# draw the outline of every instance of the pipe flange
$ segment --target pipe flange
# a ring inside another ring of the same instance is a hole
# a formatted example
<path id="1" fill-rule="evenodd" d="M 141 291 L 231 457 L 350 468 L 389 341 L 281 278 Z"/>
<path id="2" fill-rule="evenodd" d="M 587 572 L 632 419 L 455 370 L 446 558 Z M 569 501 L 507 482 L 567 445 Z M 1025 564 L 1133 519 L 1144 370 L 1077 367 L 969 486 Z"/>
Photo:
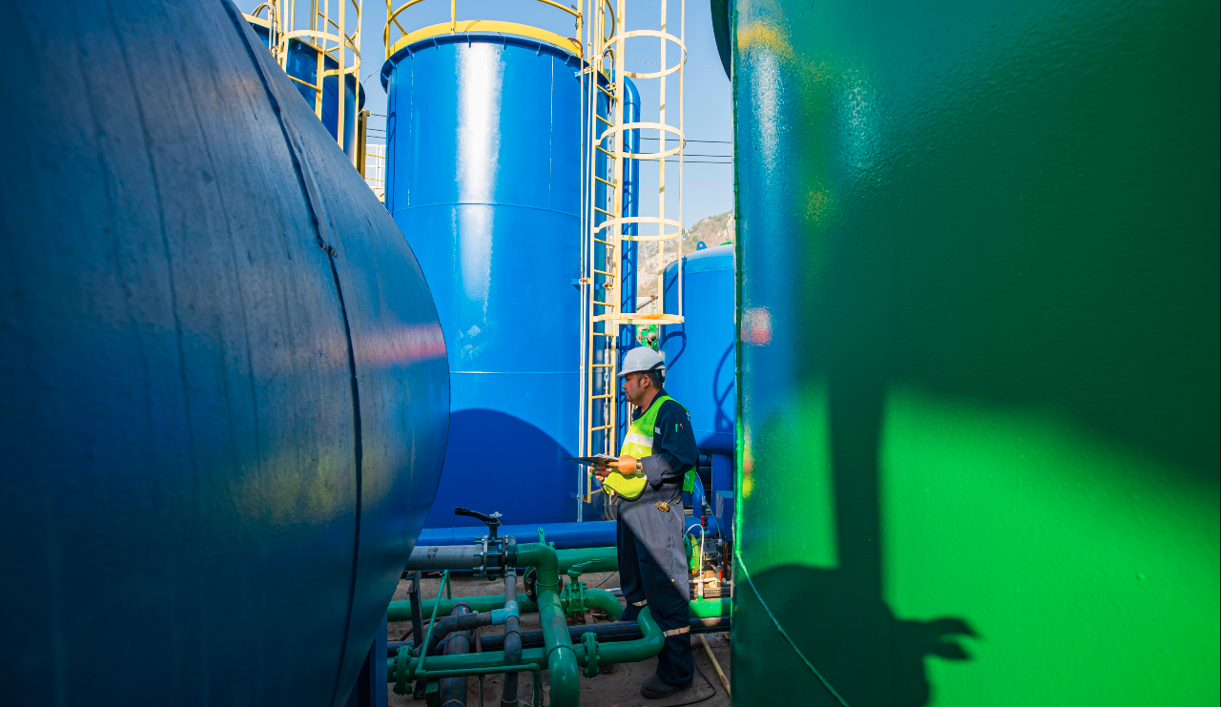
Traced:
<path id="1" fill-rule="evenodd" d="M 411 658 L 412 648 L 404 647 L 397 651 L 395 659 L 394 692 L 399 695 L 406 695 L 412 692 L 408 675 Z"/>
<path id="2" fill-rule="evenodd" d="M 598 645 L 596 635 L 592 632 L 587 632 L 582 637 L 582 643 L 586 652 L 586 659 L 583 674 L 588 678 L 592 678 L 598 675 L 600 671 L 598 656 Z"/>
<path id="3" fill-rule="evenodd" d="M 536 568 L 529 568 L 522 577 L 526 595 L 529 600 L 537 605 L 538 600 L 535 585 L 537 574 Z"/>
<path id="4" fill-rule="evenodd" d="M 537 605 L 538 601 L 537 576 L 537 568 L 530 568 L 523 576 L 523 583 L 525 586 L 525 592 L 529 600 Z M 554 588 L 555 593 L 559 596 L 564 589 L 565 585 L 563 577 L 557 577 L 557 582 Z"/>

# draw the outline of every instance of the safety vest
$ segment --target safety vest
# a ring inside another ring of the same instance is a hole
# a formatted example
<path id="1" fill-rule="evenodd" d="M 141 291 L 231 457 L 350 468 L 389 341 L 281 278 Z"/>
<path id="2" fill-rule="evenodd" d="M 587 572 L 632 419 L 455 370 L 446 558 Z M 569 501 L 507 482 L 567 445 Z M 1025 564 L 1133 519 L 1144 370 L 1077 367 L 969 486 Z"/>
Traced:
<path id="1" fill-rule="evenodd" d="M 630 423 L 620 455 L 632 456 L 638 460 L 652 455 L 653 440 L 656 418 L 661 407 L 664 403 L 673 399 L 667 395 L 654 400 L 644 414 Z M 644 492 L 648 480 L 643 472 L 628 474 L 612 471 L 603 482 L 603 488 L 630 500 L 637 498 Z M 687 471 L 684 477 L 683 491 L 690 493 L 694 486 L 694 469 Z"/>

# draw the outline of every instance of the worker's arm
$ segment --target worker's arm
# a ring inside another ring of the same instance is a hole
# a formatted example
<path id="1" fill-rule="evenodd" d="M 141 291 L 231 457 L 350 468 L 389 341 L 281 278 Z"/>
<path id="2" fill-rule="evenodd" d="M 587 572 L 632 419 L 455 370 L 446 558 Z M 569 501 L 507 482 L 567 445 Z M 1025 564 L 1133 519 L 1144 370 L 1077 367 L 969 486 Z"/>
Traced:
<path id="1" fill-rule="evenodd" d="M 664 483 L 681 483 L 686 472 L 695 467 L 698 461 L 698 454 L 688 412 L 677 402 L 667 401 L 659 411 L 655 424 L 653 439 L 653 454 L 640 460 L 644 472 L 650 484 L 655 488 Z"/>

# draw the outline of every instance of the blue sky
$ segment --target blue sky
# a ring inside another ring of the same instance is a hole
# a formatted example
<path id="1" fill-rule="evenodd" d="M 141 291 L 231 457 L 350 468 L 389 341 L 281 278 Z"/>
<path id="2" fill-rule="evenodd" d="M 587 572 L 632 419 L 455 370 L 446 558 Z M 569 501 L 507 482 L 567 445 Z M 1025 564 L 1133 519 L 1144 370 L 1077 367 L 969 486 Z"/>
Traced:
<path id="1" fill-rule="evenodd" d="M 732 128 L 731 87 L 717 55 L 707 0 L 688 0 L 686 11 L 686 41 L 689 53 L 685 70 L 685 127 L 689 165 L 684 168 L 682 221 L 689 226 L 701 218 L 733 209 L 732 165 L 726 164 L 731 153 Z M 535 0 L 457 0 L 458 19 L 499 19 L 534 25 L 568 37 L 574 34 L 571 16 Z M 361 78 L 367 94 L 366 108 L 384 117 L 386 97 L 377 77 L 385 54 L 382 37 L 387 7 L 377 0 L 369 0 L 364 5 Z M 414 29 L 449 20 L 449 3 L 445 0 L 426 0 L 399 15 L 402 25 Z M 660 0 L 627 0 L 628 29 L 657 28 L 660 22 Z M 660 56 L 657 39 L 629 40 L 629 70 L 656 71 Z M 660 97 L 656 81 L 639 81 L 645 121 L 657 120 Z M 651 215 L 649 195 L 657 193 L 657 168 L 654 163 L 642 165 L 643 215 Z M 676 123 L 677 73 L 667 83 L 668 122 Z M 668 30 L 676 35 L 679 24 L 679 0 L 668 0 Z M 672 195 L 677 177 L 676 166 L 667 169 L 667 192 Z M 248 13 L 259 3 L 252 0 L 237 0 L 237 7 Z M 667 216 L 676 217 L 672 196 L 667 209 Z M 307 0 L 298 0 L 298 8 L 308 7 Z M 405 0 L 394 0 L 396 9 Z"/>

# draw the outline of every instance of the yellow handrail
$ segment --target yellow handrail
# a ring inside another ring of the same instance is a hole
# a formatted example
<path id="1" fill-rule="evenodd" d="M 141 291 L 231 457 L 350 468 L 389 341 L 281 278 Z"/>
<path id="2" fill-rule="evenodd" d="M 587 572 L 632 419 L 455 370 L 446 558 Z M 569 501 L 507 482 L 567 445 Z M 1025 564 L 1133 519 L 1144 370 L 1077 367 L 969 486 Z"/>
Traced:
<path id="1" fill-rule="evenodd" d="M 450 0 L 450 18 L 448 22 L 435 24 L 430 26 L 408 29 L 399 19 L 400 14 L 425 0 L 408 0 L 397 8 L 393 8 L 393 0 L 386 0 L 387 18 L 383 33 L 386 60 L 402 48 L 420 40 L 442 35 L 480 30 L 522 36 L 543 41 L 580 56 L 584 55 L 579 38 L 583 27 L 583 16 L 580 9 L 569 7 L 553 0 L 533 0 L 562 11 L 575 19 L 576 38 L 562 36 L 541 28 L 512 22 L 487 20 L 458 20 L 457 0 Z M 398 29 L 398 36 L 392 40 L 392 27 Z M 604 0 L 609 5 L 610 0 Z"/>
<path id="2" fill-rule="evenodd" d="M 361 19 L 363 12 L 363 0 L 310 0 L 309 5 L 302 4 L 304 16 L 302 25 L 298 26 L 297 0 L 267 0 L 256 7 L 246 18 L 254 23 L 268 27 L 270 51 L 287 75 L 289 48 L 292 42 L 311 47 L 316 54 L 317 64 L 315 70 L 316 84 L 289 75 L 296 84 L 310 88 L 314 93 L 313 108 L 316 116 L 322 117 L 324 78 L 338 76 L 336 140 L 342 150 L 346 134 L 344 106 L 347 92 L 346 76 L 354 76 L 359 84 L 361 61 Z M 336 62 L 337 69 L 326 68 L 328 58 Z M 360 160 L 355 149 L 352 158 L 355 167 Z M 265 11 L 267 19 L 260 17 Z"/>

